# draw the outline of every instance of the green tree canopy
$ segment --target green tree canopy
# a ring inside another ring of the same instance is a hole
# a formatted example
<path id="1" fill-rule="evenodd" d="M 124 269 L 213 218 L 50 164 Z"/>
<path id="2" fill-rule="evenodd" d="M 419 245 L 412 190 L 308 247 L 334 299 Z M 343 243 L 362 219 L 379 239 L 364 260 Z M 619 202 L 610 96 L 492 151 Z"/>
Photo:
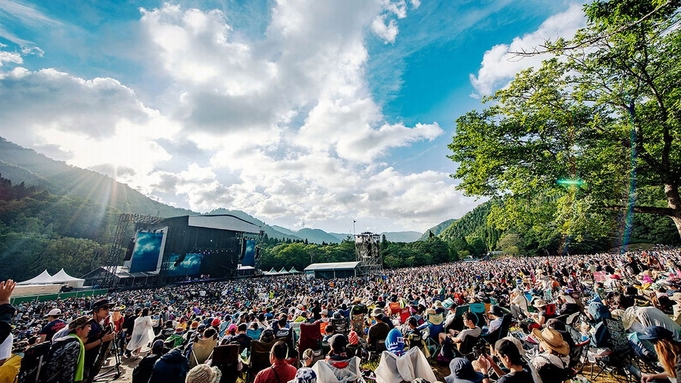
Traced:
<path id="1" fill-rule="evenodd" d="M 463 180 L 459 186 L 467 195 L 501 197 L 505 202 L 495 209 L 502 215 L 524 216 L 521 222 L 543 217 L 562 236 L 578 242 L 606 236 L 612 228 L 615 210 L 669 216 L 681 233 L 681 99 L 681 32 L 678 28 L 680 2 L 675 0 L 608 0 L 586 4 L 587 27 L 579 31 L 573 39 L 548 42 L 543 49 L 554 57 L 544 61 L 540 68 L 524 70 L 507 86 L 484 100 L 491 105 L 481 111 L 472 111 L 458 118 L 456 133 L 450 146 L 451 159 L 460 165 L 452 176 Z M 549 201 L 550 210 L 542 212 L 533 207 L 538 199 Z M 503 219 L 491 217 L 503 226 Z"/>

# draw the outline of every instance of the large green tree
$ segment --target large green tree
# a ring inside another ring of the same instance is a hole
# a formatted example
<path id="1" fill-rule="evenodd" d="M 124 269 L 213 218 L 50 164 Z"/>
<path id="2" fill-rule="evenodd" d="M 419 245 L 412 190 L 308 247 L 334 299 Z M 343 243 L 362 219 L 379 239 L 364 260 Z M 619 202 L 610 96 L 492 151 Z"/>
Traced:
<path id="1" fill-rule="evenodd" d="M 538 198 L 551 201 L 554 210 L 550 213 L 555 227 L 563 236 L 579 241 L 607 235 L 613 216 L 607 212 L 616 210 L 670 217 L 681 234 L 681 94 L 681 32 L 678 28 L 680 0 L 597 0 L 584 6 L 588 24 L 573 39 L 550 42 L 538 49 L 553 56 L 540 67 L 520 72 L 510 85 L 485 100 L 491 105 L 482 111 L 471 111 L 458 119 L 456 133 L 449 147 L 452 151 L 450 158 L 460 164 L 453 177 L 461 179 L 460 187 L 467 195 L 504 197 L 505 205 L 524 213 Z"/>

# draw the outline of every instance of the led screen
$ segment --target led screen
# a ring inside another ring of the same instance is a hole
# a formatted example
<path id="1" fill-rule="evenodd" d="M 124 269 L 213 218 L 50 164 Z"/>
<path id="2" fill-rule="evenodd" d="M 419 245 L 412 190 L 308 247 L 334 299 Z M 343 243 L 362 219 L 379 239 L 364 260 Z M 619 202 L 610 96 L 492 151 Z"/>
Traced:
<path id="1" fill-rule="evenodd" d="M 136 238 L 134 248 L 132 254 L 130 268 L 130 273 L 141 272 L 159 271 L 160 266 L 160 257 L 163 251 L 164 239 L 164 232 L 152 232 L 140 231 L 136 233 Z"/>
<path id="2" fill-rule="evenodd" d="M 244 266 L 255 266 L 256 243 L 255 239 L 245 239 L 244 242 L 244 255 L 241 263 Z"/>
<path id="3" fill-rule="evenodd" d="M 200 274 L 201 266 L 203 255 L 198 253 L 188 253 L 183 256 L 173 253 L 168 256 L 164 266 L 167 276 L 171 277 L 186 276 L 195 276 Z"/>

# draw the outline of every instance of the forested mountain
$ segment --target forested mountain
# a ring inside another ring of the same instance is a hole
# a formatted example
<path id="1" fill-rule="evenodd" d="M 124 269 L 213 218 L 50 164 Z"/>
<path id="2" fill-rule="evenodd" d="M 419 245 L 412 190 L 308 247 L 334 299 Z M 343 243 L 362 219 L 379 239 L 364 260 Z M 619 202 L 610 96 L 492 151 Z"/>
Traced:
<path id="1" fill-rule="evenodd" d="M 50 159 L 30 149 L 23 148 L 0 137 L 0 173 L 6 179 L 10 179 L 15 186 L 21 184 L 37 186 L 56 195 L 78 195 L 93 203 L 117 209 L 122 212 L 130 212 L 165 217 L 193 214 L 198 214 L 189 210 L 169 206 L 153 200 L 126 185 L 120 183 L 107 176 L 93 171 L 70 166 L 63 162 Z"/>
<path id="2" fill-rule="evenodd" d="M 421 241 L 425 240 L 432 236 L 437 236 L 450 226 L 457 220 L 455 219 L 450 219 L 430 228 L 424 232 L 418 240 Z"/>

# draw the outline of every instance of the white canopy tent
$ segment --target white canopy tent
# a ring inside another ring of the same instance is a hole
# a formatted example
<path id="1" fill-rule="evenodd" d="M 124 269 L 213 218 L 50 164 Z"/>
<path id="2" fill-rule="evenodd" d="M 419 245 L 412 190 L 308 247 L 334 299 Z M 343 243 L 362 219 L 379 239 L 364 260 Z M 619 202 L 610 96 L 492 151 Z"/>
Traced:
<path id="1" fill-rule="evenodd" d="M 67 284 L 71 287 L 82 287 L 84 283 L 84 279 L 72 277 L 65 272 L 63 267 L 59 272 L 52 276 L 52 283 Z"/>
<path id="2" fill-rule="evenodd" d="M 59 272 L 52 276 L 45 270 L 37 276 L 28 280 L 17 283 L 19 285 L 47 285 L 51 284 L 58 285 L 63 285 L 65 284 L 71 287 L 82 287 L 84 283 L 84 279 L 76 278 L 69 276 L 62 268 Z"/>
<path id="3" fill-rule="evenodd" d="M 47 272 L 49 271 L 45 270 L 37 276 L 28 280 L 16 283 L 18 284 L 16 285 L 22 285 L 43 284 L 49 284 L 53 282 L 51 282 L 52 276 Z"/>

